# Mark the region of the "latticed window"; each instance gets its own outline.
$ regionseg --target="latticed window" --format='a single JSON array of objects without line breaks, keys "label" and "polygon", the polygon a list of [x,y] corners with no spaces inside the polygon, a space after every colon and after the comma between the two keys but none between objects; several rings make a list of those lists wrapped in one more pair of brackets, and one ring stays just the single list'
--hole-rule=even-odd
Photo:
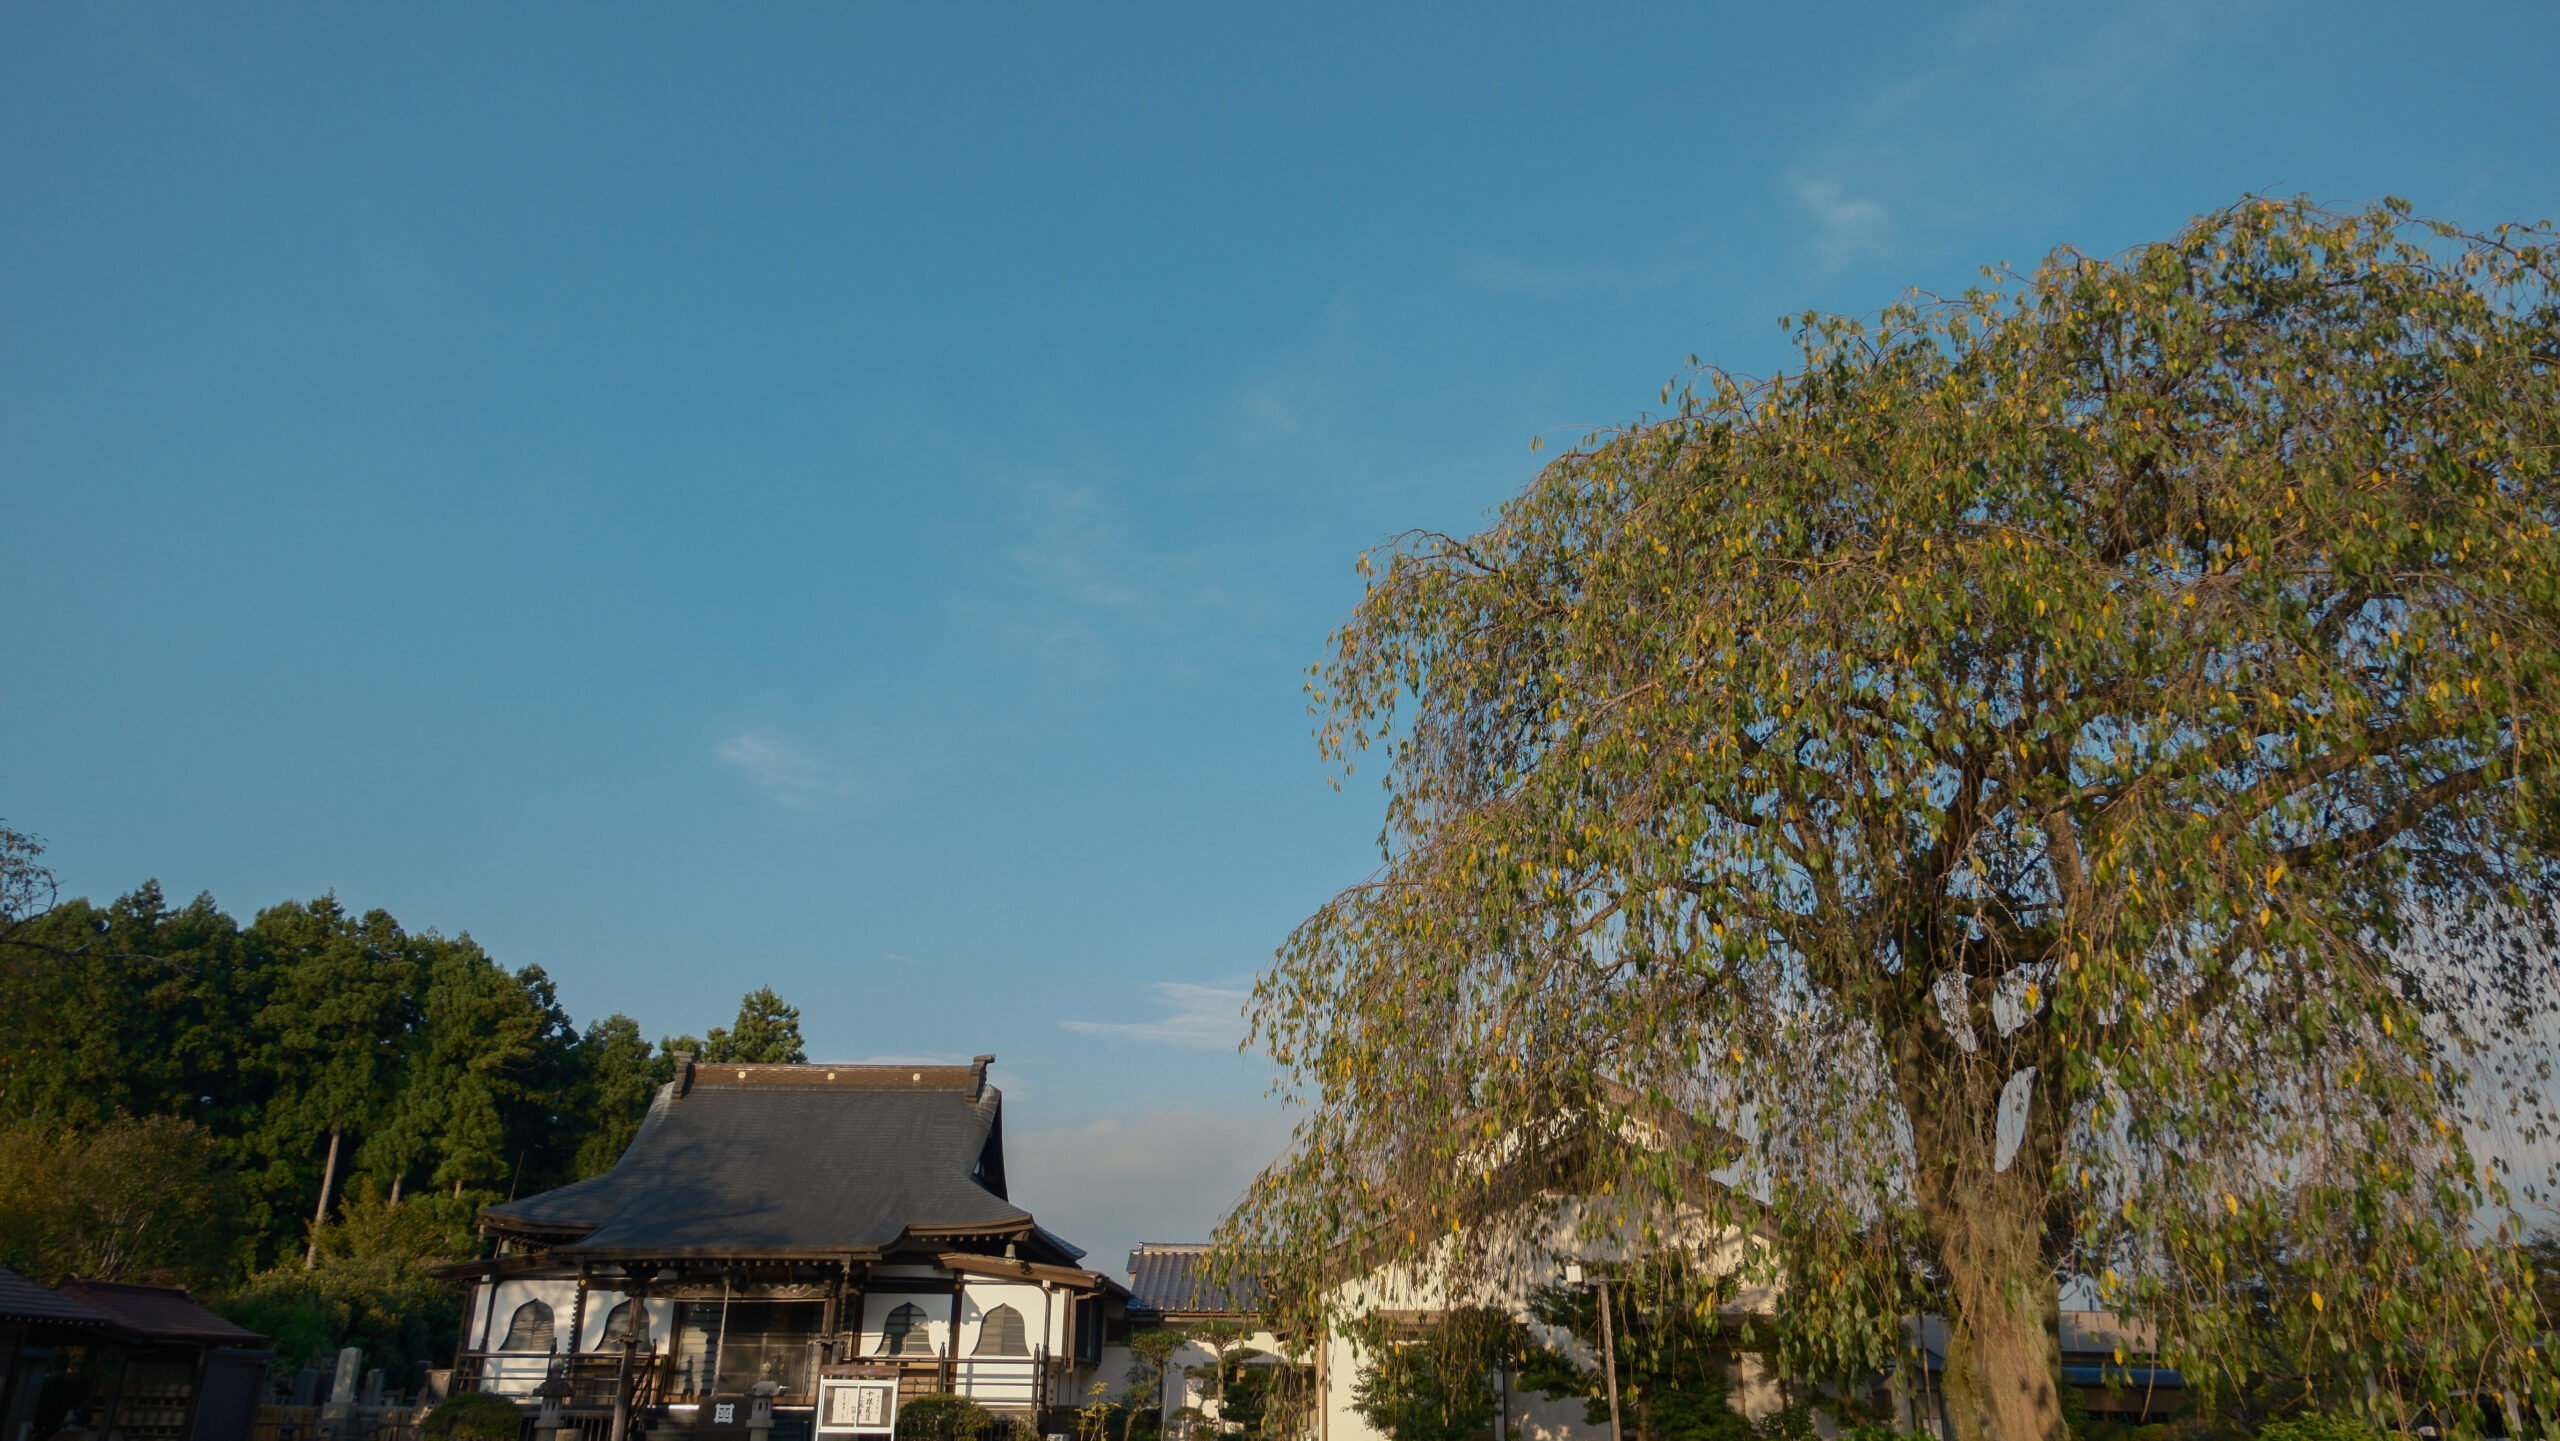
[{"label": "latticed window", "polygon": [[501,1348],[507,1351],[528,1351],[551,1352],[554,1342],[554,1319],[552,1309],[542,1301],[532,1300],[523,1304],[514,1312]]},{"label": "latticed window", "polygon": [[891,1311],[883,1327],[882,1342],[877,1355],[930,1356],[934,1354],[929,1326],[923,1309],[912,1303],[903,1303]]},{"label": "latticed window", "polygon": [[973,1355],[982,1356],[1028,1356],[1024,1319],[1018,1310],[1010,1306],[998,1306],[984,1315]]}]

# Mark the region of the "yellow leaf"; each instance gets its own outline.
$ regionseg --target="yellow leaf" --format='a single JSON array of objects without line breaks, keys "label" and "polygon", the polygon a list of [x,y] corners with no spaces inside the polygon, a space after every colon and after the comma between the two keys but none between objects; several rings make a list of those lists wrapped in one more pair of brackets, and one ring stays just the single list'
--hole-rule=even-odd
[{"label": "yellow leaf", "polygon": [[2310,1298],[2315,1311],[2325,1312],[2325,1302],[2320,1292],[2312,1291]]}]

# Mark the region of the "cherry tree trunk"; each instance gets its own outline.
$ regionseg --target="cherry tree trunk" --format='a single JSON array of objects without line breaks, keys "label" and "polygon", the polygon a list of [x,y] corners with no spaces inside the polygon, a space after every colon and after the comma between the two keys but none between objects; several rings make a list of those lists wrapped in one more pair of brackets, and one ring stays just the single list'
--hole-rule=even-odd
[{"label": "cherry tree trunk", "polygon": [[1944,1282],[1948,1335],[1943,1394],[1957,1441],[2067,1441],[2061,1405],[2056,1281],[2045,1241],[2054,1136],[2049,1125],[2029,1124],[2004,1168],[1997,1153],[1996,1100],[1979,1076],[1948,1080],[1913,1115],[1918,1197]]}]

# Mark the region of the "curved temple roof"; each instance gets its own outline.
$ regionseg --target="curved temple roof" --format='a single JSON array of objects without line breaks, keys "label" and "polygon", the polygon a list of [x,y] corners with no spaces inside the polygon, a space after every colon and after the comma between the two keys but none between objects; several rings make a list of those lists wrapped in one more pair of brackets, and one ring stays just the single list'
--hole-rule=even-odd
[{"label": "curved temple roof", "polygon": [[987,1057],[974,1066],[697,1065],[658,1093],[633,1143],[611,1172],[484,1210],[482,1216],[496,1230],[561,1239],[552,1252],[562,1257],[823,1256],[882,1252],[908,1235],[1033,1230],[1033,1217],[1004,1196],[1000,1091],[984,1082]]}]

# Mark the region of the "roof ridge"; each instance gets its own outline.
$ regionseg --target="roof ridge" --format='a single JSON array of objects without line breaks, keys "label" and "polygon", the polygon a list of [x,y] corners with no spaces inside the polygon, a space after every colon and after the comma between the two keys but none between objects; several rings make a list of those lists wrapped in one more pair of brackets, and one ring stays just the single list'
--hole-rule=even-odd
[{"label": "roof ridge", "polygon": [[824,1070],[897,1071],[950,1071],[967,1072],[974,1069],[969,1063],[844,1061],[767,1062],[735,1061],[706,1061],[697,1059],[696,1064],[706,1069],[743,1068],[752,1070],[797,1071]]}]

